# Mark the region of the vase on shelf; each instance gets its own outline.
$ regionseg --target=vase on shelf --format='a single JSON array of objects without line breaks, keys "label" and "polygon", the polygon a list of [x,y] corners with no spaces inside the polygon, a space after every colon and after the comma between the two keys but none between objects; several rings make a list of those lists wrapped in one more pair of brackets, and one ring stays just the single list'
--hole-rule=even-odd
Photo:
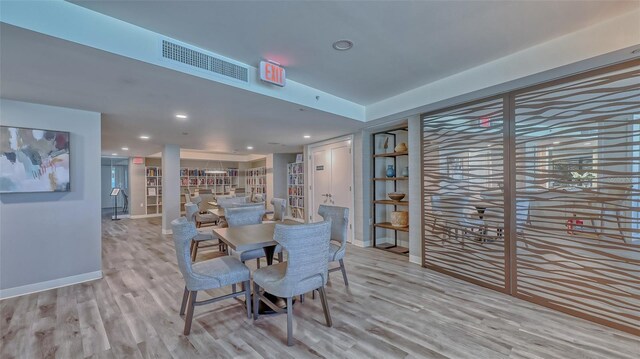
[{"label": "vase on shelf", "polygon": [[395,176],[396,173],[393,165],[388,165],[387,168],[386,172],[386,176],[390,178]]},{"label": "vase on shelf", "polygon": [[409,171],[408,167],[404,167],[401,172],[401,175],[404,177],[408,177],[409,175]]}]

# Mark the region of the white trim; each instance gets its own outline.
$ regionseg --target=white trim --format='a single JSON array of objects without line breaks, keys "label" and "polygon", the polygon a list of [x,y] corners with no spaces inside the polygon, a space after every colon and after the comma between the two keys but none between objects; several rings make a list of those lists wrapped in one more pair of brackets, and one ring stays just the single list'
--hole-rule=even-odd
[{"label": "white trim", "polygon": [[363,248],[368,247],[370,247],[370,243],[368,242],[366,243],[362,240],[354,239],[352,242],[353,245]]},{"label": "white trim", "polygon": [[420,256],[410,255],[409,258],[409,262],[420,265],[422,265],[422,258]]},{"label": "white trim", "polygon": [[98,271],[92,272],[66,277],[56,279],[43,282],[35,283],[22,286],[5,289],[0,289],[0,300],[8,299],[13,297],[25,295],[53,289],[72,285],[95,280],[103,278],[102,270]]},{"label": "white trim", "polygon": [[162,229],[162,234],[165,235],[171,235],[172,233],[172,229]]},{"label": "white trim", "polygon": [[160,213],[156,214],[152,214],[134,215],[130,215],[129,219],[138,219],[149,218],[160,217],[163,215]]},{"label": "white trim", "polygon": [[[128,219],[132,217],[128,214],[119,214],[118,217],[118,219]],[[113,215],[112,214],[111,219],[115,219],[115,216]]]}]

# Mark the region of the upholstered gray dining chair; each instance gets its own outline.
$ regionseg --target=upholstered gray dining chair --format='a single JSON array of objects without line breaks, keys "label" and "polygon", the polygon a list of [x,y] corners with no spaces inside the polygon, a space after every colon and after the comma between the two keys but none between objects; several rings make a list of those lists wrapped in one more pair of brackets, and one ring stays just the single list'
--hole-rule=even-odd
[{"label": "upholstered gray dining chair", "polygon": [[270,202],[274,209],[274,211],[273,216],[268,220],[271,221],[277,222],[279,221],[283,221],[286,213],[286,207],[287,203],[286,199],[277,198],[273,198]]},{"label": "upholstered gray dining chair", "polygon": [[[274,296],[286,298],[287,304],[287,345],[293,345],[292,333],[293,307],[292,298],[310,291],[317,290],[319,291],[327,326],[331,327],[332,323],[329,309],[324,289],[328,278],[328,262],[331,228],[330,220],[318,223],[294,225],[275,224],[274,238],[288,253],[288,260],[283,262],[256,270],[253,275],[254,287],[253,305],[256,309],[260,300],[277,312],[283,311],[259,292],[261,288]],[[254,309],[254,320],[258,320],[258,311]]]},{"label": "upholstered gray dining chair", "polygon": [[[207,241],[212,241],[216,239],[219,251],[224,251],[224,243],[223,243],[211,233],[203,233],[198,230],[198,234],[192,239],[190,250],[192,261],[196,261],[197,253],[199,248],[204,248],[200,245]],[[196,217],[198,213],[198,206],[193,203],[185,203],[185,213],[186,219],[196,225]]]},{"label": "upholstered gray dining chair", "polygon": [[196,205],[199,211],[195,215],[195,219],[196,227],[200,228],[202,224],[215,224],[219,221],[219,217],[214,214],[210,213],[201,213],[200,209],[200,205],[203,199],[199,196],[197,196],[192,198],[191,203]]},{"label": "upholstered gray dining chair", "polygon": [[348,282],[345,265],[344,264],[344,257],[346,253],[346,248],[348,232],[349,210],[348,208],[335,206],[319,205],[318,213],[326,221],[330,219],[331,221],[331,237],[329,262],[339,261],[339,267],[330,269],[329,272],[341,270],[345,286],[348,286]]},{"label": "upholstered gray dining chair", "polygon": [[[250,269],[237,259],[230,256],[224,256],[192,264],[188,245],[198,233],[193,223],[189,222],[185,217],[181,217],[171,222],[175,249],[179,268],[185,281],[185,287],[179,315],[184,315],[186,307],[187,313],[185,318],[184,335],[189,335],[195,306],[207,304],[244,295],[246,302],[247,317],[251,317]],[[232,293],[202,301],[196,301],[198,291],[220,288],[233,285]],[[235,292],[236,283],[243,283],[244,291]]]},{"label": "upholstered gray dining chair", "polygon": [[[225,208],[225,216],[229,227],[233,227],[256,224],[261,224],[265,211],[264,207],[261,205],[252,205],[254,206],[235,207]],[[257,268],[260,268],[260,258],[265,257],[264,249],[260,248],[258,249],[245,251],[238,253],[240,261],[244,263],[250,260],[256,259]],[[282,247],[276,245],[275,253],[279,253],[279,259],[281,260]]]}]

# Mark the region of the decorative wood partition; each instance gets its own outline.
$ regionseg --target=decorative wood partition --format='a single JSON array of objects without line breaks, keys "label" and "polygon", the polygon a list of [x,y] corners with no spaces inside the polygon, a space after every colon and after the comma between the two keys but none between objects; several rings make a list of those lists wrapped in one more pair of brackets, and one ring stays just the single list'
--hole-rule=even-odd
[{"label": "decorative wood partition", "polygon": [[432,113],[423,116],[423,204],[424,266],[543,305],[629,332],[640,335],[640,60],[628,63]]}]

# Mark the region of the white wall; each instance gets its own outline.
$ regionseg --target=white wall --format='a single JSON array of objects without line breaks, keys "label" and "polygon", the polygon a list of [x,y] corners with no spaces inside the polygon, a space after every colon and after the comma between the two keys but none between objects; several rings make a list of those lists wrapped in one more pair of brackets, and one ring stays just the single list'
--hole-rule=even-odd
[{"label": "white wall", "polygon": [[6,194],[0,194],[0,297],[7,297],[93,279],[101,278],[101,171],[101,129],[99,113],[6,100],[2,99],[0,103],[0,123],[5,126],[29,127],[70,132],[71,162],[71,192]]}]

